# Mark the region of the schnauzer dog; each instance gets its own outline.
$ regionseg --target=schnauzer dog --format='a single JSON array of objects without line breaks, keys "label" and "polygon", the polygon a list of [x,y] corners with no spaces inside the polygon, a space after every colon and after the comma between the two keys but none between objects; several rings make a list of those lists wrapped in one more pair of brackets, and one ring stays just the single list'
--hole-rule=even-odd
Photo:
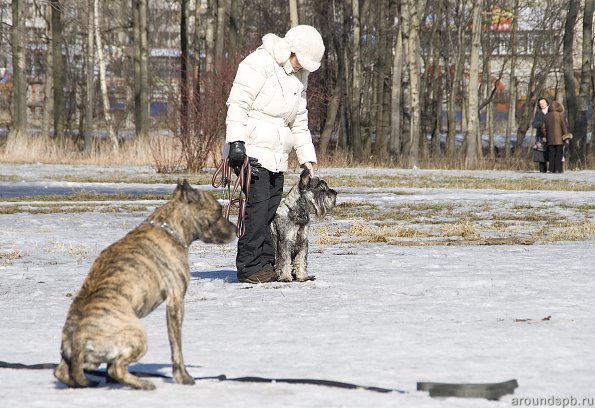
[{"label": "schnauzer dog", "polygon": [[315,278],[307,274],[308,233],[310,222],[310,212],[313,211],[320,219],[335,207],[337,194],[335,190],[329,188],[325,181],[317,177],[311,178],[307,169],[301,172],[299,183],[291,188],[287,196],[281,201],[271,225],[272,241],[276,258],[275,267],[279,281],[289,282],[293,280],[302,281],[312,280]]}]

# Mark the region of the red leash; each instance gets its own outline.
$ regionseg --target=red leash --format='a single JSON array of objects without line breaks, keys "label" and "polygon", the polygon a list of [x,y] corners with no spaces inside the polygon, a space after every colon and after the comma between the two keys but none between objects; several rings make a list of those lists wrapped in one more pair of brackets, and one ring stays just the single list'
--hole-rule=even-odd
[{"label": "red leash", "polygon": [[[228,188],[229,203],[226,208],[225,214],[225,218],[229,220],[231,208],[233,206],[238,208],[237,230],[236,235],[239,239],[245,235],[245,211],[251,180],[251,166],[247,155],[234,184],[233,191],[231,188],[231,178],[232,171],[227,158],[223,159],[221,163],[216,170],[212,178],[212,186],[215,188]],[[237,193],[238,197],[234,198]]]}]

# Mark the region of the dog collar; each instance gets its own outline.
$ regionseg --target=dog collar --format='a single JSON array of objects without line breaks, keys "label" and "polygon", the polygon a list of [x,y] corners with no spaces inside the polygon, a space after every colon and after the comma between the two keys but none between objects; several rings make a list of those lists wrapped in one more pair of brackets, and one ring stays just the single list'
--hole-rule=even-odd
[{"label": "dog collar", "polygon": [[155,227],[158,227],[164,230],[183,246],[184,248],[188,248],[188,246],[177,231],[172,227],[164,221],[160,222],[158,222],[153,220],[150,220],[143,222],[149,224]]}]

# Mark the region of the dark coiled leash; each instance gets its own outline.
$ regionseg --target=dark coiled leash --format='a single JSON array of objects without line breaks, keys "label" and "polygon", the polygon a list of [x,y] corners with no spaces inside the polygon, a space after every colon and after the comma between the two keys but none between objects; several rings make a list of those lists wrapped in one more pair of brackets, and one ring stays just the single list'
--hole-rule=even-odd
[{"label": "dark coiled leash", "polygon": [[[230,378],[223,374],[216,376],[192,377],[196,380],[213,380],[243,382],[268,383],[279,383],[298,384],[315,385],[346,389],[356,389],[384,393],[390,393],[394,392],[406,395],[407,391],[371,386],[365,386],[349,383],[331,380],[313,379],[272,378],[250,376],[242,377]],[[0,361],[0,368],[17,369],[54,369],[58,365],[53,363],[37,364],[26,365],[19,363],[11,363]],[[142,377],[154,377],[166,379],[173,379],[173,377],[164,374],[139,371],[132,371],[131,369],[130,373]],[[106,372],[102,370],[84,370],[87,374],[99,377],[107,378]]]},{"label": "dark coiled leash", "polygon": [[232,170],[229,164],[229,159],[224,158],[213,175],[212,180],[212,186],[215,188],[227,188],[229,202],[226,208],[225,214],[225,218],[229,220],[232,206],[238,208],[238,215],[236,227],[237,227],[236,236],[240,239],[245,233],[245,211],[247,199],[251,181],[251,164],[247,155],[234,184],[233,191],[231,188],[232,175]]},{"label": "dark coiled leash", "polygon": [[[514,394],[515,389],[519,387],[516,379],[511,380],[497,383],[451,383],[417,382],[417,391],[428,391],[430,397],[437,397],[482,398],[490,400],[499,400],[503,395]],[[196,380],[209,380],[262,383],[280,383],[314,385],[345,389],[352,389],[369,391],[381,393],[391,393],[408,394],[405,390],[360,385],[332,380],[312,379],[270,378],[251,376],[230,378],[222,374],[217,376],[192,377]],[[27,365],[19,363],[8,363],[0,360],[0,368],[19,369],[53,369],[58,365],[52,363]],[[164,374],[139,371],[130,371],[131,373],[140,377],[154,377],[173,380],[173,377]],[[109,379],[105,371],[99,370],[84,370],[87,374],[99,377],[106,378],[106,382],[113,381]]]}]

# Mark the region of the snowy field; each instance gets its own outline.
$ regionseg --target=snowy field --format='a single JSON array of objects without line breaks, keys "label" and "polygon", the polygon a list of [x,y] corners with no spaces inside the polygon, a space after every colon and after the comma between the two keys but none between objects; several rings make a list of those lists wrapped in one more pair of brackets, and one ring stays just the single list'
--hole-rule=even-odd
[{"label": "snowy field", "polygon": [[[532,245],[399,245],[394,242],[350,241],[348,237],[325,241],[312,238],[308,269],[318,280],[302,283],[240,284],[235,277],[235,244],[209,245],[196,241],[190,248],[191,281],[187,295],[182,347],[189,372],[196,377],[215,376],[320,379],[402,390],[388,394],[311,385],[200,380],[193,386],[178,385],[167,379],[153,378],[157,391],[137,391],[111,384],[92,389],[68,389],[54,379],[50,370],[0,369],[0,407],[8,407],[240,407],[490,407],[533,406],[595,406],[595,296],[595,237],[582,241],[538,240]],[[130,211],[3,212],[0,217],[0,361],[28,364],[58,363],[61,331],[68,307],[97,254],[141,222],[160,202],[144,201]],[[393,205],[397,203],[450,203],[460,210],[497,213],[532,205],[587,222],[595,220],[595,188],[576,191],[455,189],[435,188],[357,188],[333,185],[339,192],[338,203]],[[88,184],[60,182],[60,175],[79,173],[151,173],[149,168],[80,166],[0,165],[0,192],[22,187],[31,191],[93,188],[99,191],[174,191],[171,185]],[[321,176],[360,175],[428,174],[443,177],[481,177],[494,179],[542,178],[545,184],[554,179],[595,186],[595,171],[567,172],[561,176],[540,173],[355,169],[321,169]],[[512,379],[519,381],[515,393],[494,401],[456,398],[436,399],[416,389],[417,381],[465,383],[501,382]],[[143,320],[149,339],[149,352],[131,369],[171,375],[164,305]],[[356,221],[332,217],[315,223],[315,229],[345,226]],[[16,205],[1,200],[0,206]]]}]

